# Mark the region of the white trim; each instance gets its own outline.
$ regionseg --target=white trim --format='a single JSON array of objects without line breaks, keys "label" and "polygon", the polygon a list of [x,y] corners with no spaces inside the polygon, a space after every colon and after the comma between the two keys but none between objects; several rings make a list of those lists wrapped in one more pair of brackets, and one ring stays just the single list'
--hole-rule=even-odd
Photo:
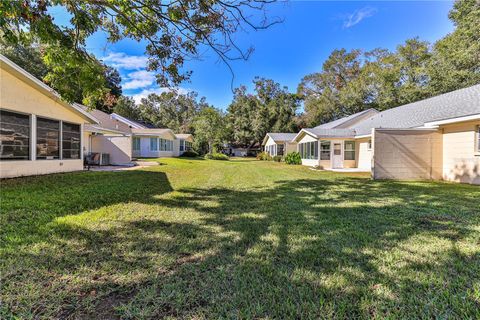
[{"label": "white trim", "polygon": [[363,135],[358,135],[353,138],[357,139],[366,138],[371,138],[372,135],[370,134],[367,134]]},{"label": "white trim", "polygon": [[312,133],[304,129],[300,129],[302,130],[289,142],[296,143],[298,142],[297,139],[302,133],[302,132],[311,136],[317,139],[319,139],[319,137]]},{"label": "white trim", "polygon": [[427,128],[423,127],[419,127],[417,128],[373,128],[377,131],[438,131],[438,128],[434,127],[429,127]]},{"label": "white trim", "polygon": [[140,124],[132,120],[126,118],[115,113],[112,113],[111,116],[112,118],[122,122],[136,129],[148,129],[147,127]]},{"label": "white trim", "polygon": [[424,127],[431,127],[448,124],[460,122],[462,122],[474,120],[480,120],[480,114],[476,114],[472,115],[457,117],[441,120],[429,122],[424,123]]}]

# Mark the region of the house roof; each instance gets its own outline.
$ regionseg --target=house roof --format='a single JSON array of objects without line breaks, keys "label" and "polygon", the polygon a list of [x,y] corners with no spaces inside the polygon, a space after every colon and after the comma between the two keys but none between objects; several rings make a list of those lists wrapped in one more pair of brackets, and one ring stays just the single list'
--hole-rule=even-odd
[{"label": "house roof", "polygon": [[174,138],[176,138],[176,136],[171,129],[165,128],[153,128],[155,129],[150,128],[138,129],[133,128],[132,131],[133,134],[139,136],[159,136],[165,134],[169,134]]},{"label": "house roof", "polygon": [[137,121],[132,120],[115,113],[113,113],[111,114],[112,118],[113,118],[126,124],[132,128],[137,129],[145,129],[149,128],[145,125]]},{"label": "house roof", "polygon": [[276,142],[281,142],[288,141],[288,142],[292,141],[295,136],[298,134],[294,133],[267,133],[262,143],[262,145],[266,144],[268,137],[269,137]]},{"label": "house roof", "polygon": [[380,112],[375,109],[371,108],[336,120],[314,127],[314,129],[324,129],[343,128],[347,128],[364,119],[369,116],[372,116]]},{"label": "house roof", "polygon": [[81,108],[80,108],[74,104],[71,104],[65,101],[56,91],[16,64],[4,56],[0,54],[0,62],[1,68],[6,70],[25,82],[32,86],[47,96],[52,99],[90,123],[97,123],[97,119]]},{"label": "house roof", "polygon": [[131,128],[126,124],[112,117],[111,115],[104,112],[96,109],[90,110],[86,107],[80,104],[76,104],[77,107],[81,108],[86,111],[97,119],[98,124],[94,125],[85,125],[84,128],[86,131],[97,132],[106,131],[116,133],[131,134]]},{"label": "house roof", "polygon": [[480,114],[480,84],[447,93],[423,100],[386,110],[366,119],[355,126],[357,135],[365,135],[371,133],[372,128],[412,128],[424,126],[425,123]]}]

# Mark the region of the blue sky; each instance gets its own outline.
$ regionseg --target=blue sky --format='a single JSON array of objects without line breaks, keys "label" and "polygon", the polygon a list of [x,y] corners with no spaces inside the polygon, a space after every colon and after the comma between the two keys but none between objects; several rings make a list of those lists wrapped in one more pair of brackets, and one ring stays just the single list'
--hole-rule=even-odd
[{"label": "blue sky", "polygon": [[[377,1],[371,2],[351,1],[347,2],[333,1],[292,1],[285,3],[278,3],[268,8],[268,15],[282,17],[285,21],[264,31],[235,34],[236,42],[242,48],[253,46],[255,50],[248,61],[238,61],[233,64],[235,75],[234,86],[245,85],[251,88],[252,79],[256,76],[271,78],[288,87],[293,93],[302,77],[310,73],[320,71],[323,63],[333,49],[340,48],[352,49],[359,48],[368,50],[378,47],[392,49],[409,38],[417,36],[424,40],[434,42],[453,30],[453,26],[447,17],[453,3],[448,1],[404,1]],[[104,35],[96,34],[90,38],[87,44],[88,49],[99,58],[103,57],[105,62],[118,68],[123,79],[124,94],[133,96],[137,99],[151,92],[160,92],[164,90],[155,84],[153,75],[145,70],[144,44],[129,40],[123,40],[115,44],[107,43]],[[226,109],[232,98],[231,83],[232,77],[228,69],[213,52],[207,51],[199,61],[189,61],[185,68],[194,71],[190,81],[180,85],[183,90],[193,90],[206,97],[208,102],[219,108]],[[65,19],[61,12],[54,13],[61,19]]]}]

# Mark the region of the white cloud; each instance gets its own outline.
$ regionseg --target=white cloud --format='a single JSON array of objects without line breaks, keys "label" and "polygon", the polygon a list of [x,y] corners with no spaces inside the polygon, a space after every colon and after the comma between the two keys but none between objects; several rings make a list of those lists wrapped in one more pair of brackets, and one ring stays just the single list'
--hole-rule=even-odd
[{"label": "white cloud", "polygon": [[377,11],[377,9],[372,7],[365,7],[355,11],[352,13],[345,16],[343,26],[345,28],[349,28],[359,23],[363,20],[374,15]]},{"label": "white cloud", "polygon": [[149,58],[146,56],[127,55],[126,53],[122,52],[113,52],[101,59],[108,65],[112,66],[118,69],[130,70],[141,69],[145,69]]},{"label": "white cloud", "polygon": [[126,90],[133,89],[137,89],[141,88],[150,87],[155,81],[155,76],[153,72],[151,72],[144,70],[140,70],[138,71],[132,72],[127,74],[123,84],[122,88]]},{"label": "white cloud", "polygon": [[174,90],[178,92],[180,94],[186,94],[190,92],[188,89],[179,87],[177,88],[173,88],[159,87],[157,88],[150,88],[142,90],[140,93],[130,95],[135,101],[137,104],[140,103],[142,98],[146,98],[149,94],[155,93],[156,94],[160,94],[164,92],[168,92]]}]

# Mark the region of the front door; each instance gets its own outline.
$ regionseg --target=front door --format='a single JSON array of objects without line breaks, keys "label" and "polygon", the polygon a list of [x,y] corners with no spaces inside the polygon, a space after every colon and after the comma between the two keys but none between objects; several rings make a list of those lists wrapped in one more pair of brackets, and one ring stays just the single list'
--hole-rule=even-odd
[{"label": "front door", "polygon": [[333,149],[332,164],[332,168],[343,168],[343,163],[342,148],[342,144],[339,142],[333,144]]}]

